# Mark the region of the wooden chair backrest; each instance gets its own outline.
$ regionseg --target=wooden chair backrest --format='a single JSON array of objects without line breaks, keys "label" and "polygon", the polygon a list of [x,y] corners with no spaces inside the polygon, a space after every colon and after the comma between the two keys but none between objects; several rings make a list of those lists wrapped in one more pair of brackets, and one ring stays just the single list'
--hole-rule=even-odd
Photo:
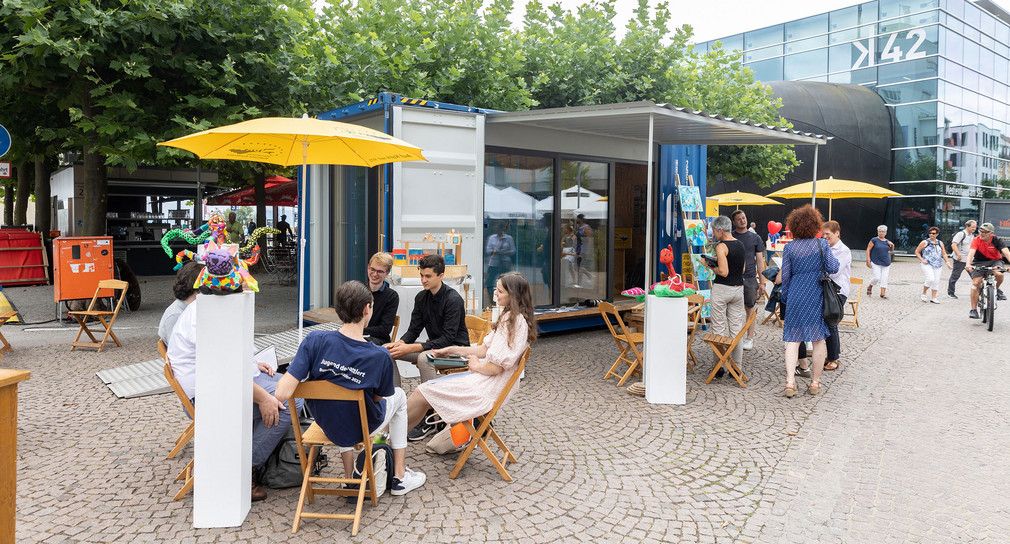
[{"label": "wooden chair backrest", "polygon": [[102,290],[107,289],[120,290],[119,298],[112,313],[113,315],[117,314],[125,298],[126,293],[129,286],[128,282],[119,280],[109,279],[105,280],[100,280],[92,299],[86,311],[93,311],[98,299],[107,297],[100,296]]},{"label": "wooden chair backrest", "polygon": [[491,410],[486,414],[485,418],[490,421],[501,407],[522,374],[530,353],[530,348],[527,347],[515,370],[496,400]]},{"label": "wooden chair backrest", "polygon": [[473,315],[465,315],[465,321],[469,337],[470,343],[479,345],[482,344],[484,339],[488,332],[491,324],[486,320],[480,317]]},{"label": "wooden chair backrest", "polygon": [[757,312],[753,312],[747,320],[744,325],[734,338],[732,342],[727,349],[727,353],[732,352],[737,344],[742,341],[748,330],[753,323],[756,317]]},{"label": "wooden chair backrest", "polygon": [[[615,340],[624,341],[629,341],[630,335],[619,313],[616,308],[612,303],[601,301],[599,306],[603,319]],[[621,332],[617,331],[610,319],[610,316],[613,316]]]},{"label": "wooden chair backrest", "polygon": [[[325,380],[314,380],[299,383],[291,396],[291,402],[298,398],[304,399],[358,402],[362,439],[369,457],[371,457],[371,440],[365,439],[370,435],[365,404],[364,391],[348,389]],[[302,434],[300,422],[298,417],[292,417],[293,428],[300,454],[303,460],[307,459],[302,448]],[[319,414],[314,414],[317,418]]]},{"label": "wooden chair backrest", "polygon": [[853,288],[850,287],[850,296],[847,302],[854,302],[857,306],[861,298],[863,282],[865,281],[861,278],[850,278],[850,285],[854,287],[855,297],[852,297],[853,292]]},{"label": "wooden chair backrest", "polygon": [[164,374],[166,379],[178,398],[187,414],[192,418],[195,418],[195,408],[191,401],[176,378],[167,355],[167,347],[162,339],[158,339],[158,350],[165,362],[164,369]]},{"label": "wooden chair backrest", "polygon": [[396,341],[397,337],[397,334],[400,322],[400,316],[395,316],[394,321],[394,325],[391,334],[390,341]]},{"label": "wooden chair backrest", "polygon": [[692,331],[691,338],[693,338],[694,331],[697,329],[701,319],[702,309],[705,303],[705,296],[697,293],[687,297],[688,305],[688,315],[689,327]]}]

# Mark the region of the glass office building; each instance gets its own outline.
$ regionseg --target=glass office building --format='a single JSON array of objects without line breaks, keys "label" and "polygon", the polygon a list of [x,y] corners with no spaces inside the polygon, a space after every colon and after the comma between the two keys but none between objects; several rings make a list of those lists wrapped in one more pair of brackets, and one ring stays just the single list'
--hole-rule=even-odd
[{"label": "glass office building", "polygon": [[889,199],[884,223],[890,226],[891,237],[903,252],[913,249],[930,225],[940,225],[946,238],[968,219],[978,218],[981,199],[1010,198],[1010,25],[1010,14],[987,0],[877,0],[696,45],[705,52],[721,42],[723,49],[742,50],[744,63],[760,81],[808,81],[862,85],[873,89],[884,101],[894,121],[890,187],[904,196]]}]

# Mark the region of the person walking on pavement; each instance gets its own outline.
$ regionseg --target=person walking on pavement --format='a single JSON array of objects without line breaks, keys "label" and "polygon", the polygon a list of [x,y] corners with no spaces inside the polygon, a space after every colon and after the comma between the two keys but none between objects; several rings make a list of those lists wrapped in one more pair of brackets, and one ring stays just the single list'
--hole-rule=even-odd
[{"label": "person walking on pavement", "polygon": [[826,358],[826,342],[829,332],[823,317],[823,296],[820,281],[823,271],[833,275],[839,271],[839,263],[826,240],[815,238],[823,223],[823,219],[819,211],[808,204],[791,212],[786,220],[795,239],[783,249],[781,272],[782,289],[781,295],[785,303],[786,313],[783,329],[783,339],[786,343],[785,358],[787,375],[784,396],[789,397],[796,395],[795,372],[801,342],[813,342],[813,371],[808,393],[814,396],[820,392],[819,379],[824,367]]},{"label": "person walking on pavement", "polygon": [[873,275],[867,287],[866,294],[872,296],[872,289],[875,284],[879,284],[880,288],[880,297],[887,300],[886,291],[888,284],[889,270],[891,263],[890,252],[894,250],[894,244],[886,238],[887,230],[887,225],[879,225],[877,228],[877,237],[871,239],[866,248],[866,264],[867,268],[871,268]]},{"label": "person walking on pavement", "polygon": [[[920,261],[925,280],[921,297],[921,301],[939,304],[937,294],[943,265],[946,264],[948,268],[952,268],[942,241],[938,240],[939,234],[939,228],[934,226],[929,228],[927,235],[927,239],[920,242],[915,251],[915,255]],[[931,288],[931,298],[927,298],[927,292]]]},{"label": "person walking on pavement", "polygon": [[971,243],[977,235],[975,233],[978,223],[974,220],[970,220],[965,223],[964,229],[960,231],[953,236],[951,245],[952,271],[948,283],[947,293],[949,298],[956,299],[958,298],[955,292],[955,286],[961,275],[965,267],[966,257],[970,249]]},{"label": "person walking on pavement", "polygon": [[[758,290],[763,285],[759,275],[764,271],[765,267],[762,238],[752,230],[748,228],[747,216],[743,210],[736,210],[730,215],[734,228],[733,237],[743,245],[745,267],[743,276],[744,286],[744,304],[746,312],[746,319],[756,312],[756,301],[758,297]],[[755,319],[752,323],[742,344],[742,350],[752,350],[757,324]]]},{"label": "person walking on pavement", "polygon": [[[836,221],[827,221],[822,226],[822,236],[829,244],[832,252],[839,263],[838,273],[829,274],[830,278],[839,286],[839,296],[843,309],[850,293],[851,281],[851,266],[852,258],[850,249],[840,241],[840,224]],[[837,323],[836,325],[828,325],[829,335],[826,339],[827,359],[824,370],[831,371],[836,370],[840,363],[840,340]]]}]

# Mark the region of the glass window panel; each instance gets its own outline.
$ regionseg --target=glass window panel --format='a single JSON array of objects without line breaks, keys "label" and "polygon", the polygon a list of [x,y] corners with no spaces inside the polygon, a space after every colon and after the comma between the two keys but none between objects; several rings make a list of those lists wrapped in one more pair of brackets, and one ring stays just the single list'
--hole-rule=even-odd
[{"label": "glass window panel", "polygon": [[745,48],[748,50],[776,44],[783,42],[783,25],[777,25],[745,33],[744,38]]},{"label": "glass window panel", "polygon": [[979,29],[981,22],[982,14],[981,9],[970,3],[966,3],[964,13],[963,19],[965,23]]},{"label": "glass window panel", "polygon": [[995,27],[993,35],[997,43],[1005,43],[1010,42],[1010,26],[1009,26],[1001,21],[995,21]]},{"label": "glass window panel", "polygon": [[609,165],[605,163],[563,160],[561,164],[561,219],[564,248],[573,247],[575,259],[561,259],[561,303],[565,304],[590,299],[607,299],[607,257],[609,249],[608,228],[608,209]]},{"label": "glass window panel", "polygon": [[978,108],[978,95],[976,92],[969,89],[965,89],[963,93],[962,103],[960,105],[965,109],[972,112],[977,112]]},{"label": "glass window panel", "polygon": [[744,54],[744,62],[748,62],[761,60],[781,55],[783,47],[781,44],[754,50],[747,50]]},{"label": "glass window panel", "polygon": [[878,62],[882,64],[917,59],[936,54],[938,49],[937,43],[938,27],[932,26],[930,27],[899,31],[879,36],[876,40],[876,46],[878,50]]},{"label": "glass window panel", "polygon": [[878,20],[878,2],[875,0],[873,1],[864,3],[859,5],[858,15],[859,19],[859,24],[874,22]]},{"label": "glass window panel", "polygon": [[937,76],[937,61],[935,57],[895,63],[884,64],[878,67],[878,83],[882,85],[888,83],[895,83],[913,80],[931,78]]},{"label": "glass window panel", "polygon": [[790,22],[785,24],[785,40],[793,40],[823,34],[828,32],[828,14],[821,14]]},{"label": "glass window panel", "polygon": [[743,34],[737,34],[732,36],[727,37],[720,40],[723,44],[724,49],[731,50],[743,50]]},{"label": "glass window panel", "polygon": [[995,68],[995,54],[987,49],[983,48],[980,50],[979,71],[983,74],[992,75]]},{"label": "glass window panel", "polygon": [[963,103],[963,90],[959,85],[949,84],[945,88],[945,92],[943,99],[946,103],[959,106]]},{"label": "glass window panel", "polygon": [[973,90],[979,88],[979,74],[973,70],[965,68],[963,72],[963,82],[962,87]]},{"label": "glass window panel", "polygon": [[785,53],[806,51],[808,50],[827,45],[828,37],[825,33],[825,35],[808,38],[790,42],[785,45]]},{"label": "glass window panel", "polygon": [[843,8],[829,13],[829,26],[831,31],[846,29],[859,25],[859,10],[860,6],[850,6],[852,7]]},{"label": "glass window panel", "polygon": [[906,181],[929,180],[937,179],[938,171],[936,147],[899,150],[893,151],[894,157],[893,162],[894,168],[893,177],[894,181]]},{"label": "glass window panel", "polygon": [[783,66],[784,70],[783,79],[790,80],[800,79],[823,74],[827,72],[827,61],[828,53],[827,49],[819,49],[802,53],[785,56]]},{"label": "glass window panel", "polygon": [[864,26],[852,28],[845,30],[836,32],[832,32],[829,36],[829,43],[833,44],[856,40],[869,38],[877,34],[875,25],[864,25]]},{"label": "glass window panel", "polygon": [[[525,276],[531,285],[535,305],[548,305],[552,303],[551,269],[560,258],[560,251],[553,251],[555,236],[551,233],[552,226],[554,182],[554,162],[552,158],[502,153],[485,153],[484,219],[486,224],[484,231],[484,266],[488,273],[485,278],[484,296],[491,296],[498,275],[509,270],[518,270]],[[516,252],[512,255],[494,255],[497,242],[510,237]],[[487,298],[485,305],[492,299]]]},{"label": "glass window panel", "polygon": [[844,44],[833,46],[828,49],[829,57],[828,71],[832,73],[837,72],[850,70],[855,64],[860,55],[857,49],[850,44]]},{"label": "glass window panel", "polygon": [[932,100],[937,99],[937,80],[934,79],[920,81],[897,85],[893,85],[882,87],[878,87],[877,92],[888,104],[896,104]]},{"label": "glass window panel", "polygon": [[965,40],[964,45],[964,52],[962,64],[966,66],[978,66],[980,61],[980,46],[976,43],[970,40]]},{"label": "glass window panel", "polygon": [[880,22],[880,33],[887,33],[923,25],[937,22],[938,18],[936,10],[924,13],[897,18],[884,22]]},{"label": "glass window panel", "polygon": [[963,13],[965,2],[964,0],[946,0],[945,5],[945,9],[952,15],[959,19],[963,19],[964,13]]},{"label": "glass window panel", "polygon": [[995,82],[989,77],[985,75],[980,75],[980,84],[978,88],[978,92],[984,96],[992,97],[995,89]]},{"label": "glass window panel", "polygon": [[874,84],[878,82],[877,67],[871,67],[850,72],[851,76],[850,79],[850,83],[863,85],[864,84]]},{"label": "glass window panel", "polygon": [[[893,108],[898,131],[894,135],[895,147],[907,147],[934,144],[937,131],[937,106],[935,102],[897,106]],[[926,137],[932,141],[925,141]]]},{"label": "glass window panel", "polygon": [[754,78],[759,81],[782,81],[783,70],[782,57],[775,58],[746,64],[745,66],[754,71]]},{"label": "glass window panel", "polygon": [[960,63],[963,62],[963,46],[964,39],[959,35],[948,29],[943,29],[944,41],[944,56],[954,62]]},{"label": "glass window panel", "polygon": [[990,14],[986,13],[982,13],[980,16],[980,24],[979,28],[984,35],[994,36],[995,32],[995,19]]},{"label": "glass window panel", "polygon": [[950,82],[957,85],[961,85],[963,81],[963,67],[959,64],[941,59],[941,69],[940,76]]}]

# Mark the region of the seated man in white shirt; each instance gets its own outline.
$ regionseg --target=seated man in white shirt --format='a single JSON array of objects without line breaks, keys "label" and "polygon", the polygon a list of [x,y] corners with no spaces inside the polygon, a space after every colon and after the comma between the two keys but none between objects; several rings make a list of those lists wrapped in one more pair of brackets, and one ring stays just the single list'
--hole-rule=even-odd
[{"label": "seated man in white shirt", "polygon": [[174,301],[163,313],[158,329],[159,337],[167,347],[176,322],[187,306],[195,300],[197,291],[193,286],[205,266],[201,263],[190,261],[184,265],[178,272],[173,287]]},{"label": "seated man in white shirt", "polygon": [[[253,405],[252,465],[254,469],[264,464],[277,445],[282,440],[291,424],[291,414],[287,407],[273,396],[279,377],[269,365],[260,362],[254,372],[253,391]],[[186,394],[200,410],[195,394],[196,336],[196,312],[199,301],[198,296],[180,315],[168,343],[168,357],[176,378]],[[252,499],[256,501],[266,499],[266,493],[253,482]],[[203,400],[201,404],[212,410],[214,408],[212,400]],[[297,409],[301,408],[300,400]]]}]

